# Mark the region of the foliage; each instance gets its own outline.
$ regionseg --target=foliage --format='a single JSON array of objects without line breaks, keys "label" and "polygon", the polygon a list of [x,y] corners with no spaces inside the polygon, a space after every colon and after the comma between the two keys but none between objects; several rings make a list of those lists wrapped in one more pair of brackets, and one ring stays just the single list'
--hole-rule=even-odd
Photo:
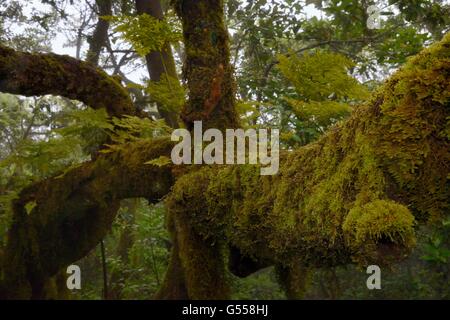
[{"label": "foliage", "polygon": [[297,55],[292,52],[288,55],[278,55],[279,62],[278,67],[283,75],[293,86],[295,93],[285,98],[291,114],[286,116],[289,120],[289,128],[284,132],[283,139],[290,147],[297,144],[303,145],[315,139],[333,124],[349,115],[351,110],[351,105],[368,97],[368,90],[354,78],[349,75],[349,71],[354,65],[349,59],[340,54],[319,50],[314,52]]},{"label": "foliage", "polygon": [[440,229],[434,234],[430,236],[428,242],[425,247],[425,254],[422,259],[431,263],[438,264],[448,265],[450,258],[450,251],[448,245],[449,238],[450,232],[450,219],[442,221],[442,225]]},{"label": "foliage", "polygon": [[[280,69],[275,67],[278,63],[277,54],[291,55],[290,52],[306,52],[321,48],[331,52],[338,53],[353,61],[355,65],[350,68],[350,73],[361,82],[370,82],[372,88],[376,87],[382,79],[388,76],[409,57],[419,52],[423,46],[430,43],[430,39],[439,40],[448,29],[449,5],[440,1],[388,1],[356,2],[351,0],[307,1],[306,5],[297,1],[281,1],[267,0],[249,1],[227,0],[229,27],[232,31],[232,54],[237,71],[238,90],[240,98],[244,101],[256,100],[258,104],[265,104],[255,122],[267,127],[280,125],[284,140],[288,146],[303,145],[317,138],[321,132],[317,127],[303,122],[293,115],[291,104],[285,102],[285,97],[293,94],[292,89]],[[373,4],[382,10],[380,29],[367,29],[367,7]],[[311,16],[311,6],[307,4],[315,4],[315,11]]]},{"label": "foliage", "polygon": [[179,113],[186,100],[186,93],[184,88],[177,79],[175,79],[166,75],[162,77],[160,81],[149,81],[147,87],[145,88],[146,92],[150,95],[152,101],[157,103],[163,109],[170,112]]},{"label": "foliage", "polygon": [[293,85],[298,95],[305,100],[320,101],[325,100],[331,96],[333,96],[337,99],[347,98],[352,99],[358,99],[367,98],[367,93],[357,80],[348,74],[350,68],[354,66],[353,62],[344,56],[340,54],[318,50],[317,52],[305,53],[299,56],[292,53],[288,56],[284,55],[278,55],[279,62],[278,66],[283,74]]},{"label": "foliage", "polygon": [[234,277],[232,282],[233,290],[232,299],[243,300],[253,299],[260,300],[276,300],[285,299],[285,295],[276,280],[276,275],[273,268],[268,268],[257,272],[244,279],[241,279]]},{"label": "foliage", "polygon": [[140,14],[142,15],[130,16],[126,15],[110,17],[102,17],[115,24],[115,31],[120,32],[125,40],[129,42],[138,53],[139,55],[144,56],[153,51],[160,51],[165,45],[173,42],[177,42],[181,40],[181,33],[179,24],[174,19],[166,20],[159,20],[147,14]]}]

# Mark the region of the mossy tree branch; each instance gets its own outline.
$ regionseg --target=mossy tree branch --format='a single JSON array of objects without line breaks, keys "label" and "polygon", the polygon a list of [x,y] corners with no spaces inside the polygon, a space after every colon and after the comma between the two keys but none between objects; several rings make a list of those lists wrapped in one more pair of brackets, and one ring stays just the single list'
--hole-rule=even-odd
[{"label": "mossy tree branch", "polygon": [[67,265],[82,258],[97,245],[109,230],[119,207],[120,199],[143,197],[152,202],[158,201],[169,192],[174,180],[171,165],[160,167],[143,163],[164,155],[169,156],[173,143],[165,138],[149,141],[145,140],[128,145],[115,152],[98,156],[96,160],[81,165],[59,176],[44,180],[24,189],[13,203],[14,217],[8,236],[8,241],[4,256],[3,292],[4,297],[17,298],[42,297],[42,291],[46,281]]},{"label": "mossy tree branch", "polygon": [[19,52],[4,46],[0,45],[0,91],[5,93],[18,94],[26,96],[55,95],[63,96],[70,99],[78,100],[95,109],[105,108],[111,116],[138,115],[127,92],[116,80],[91,64],[70,57],[48,53],[29,53]]},{"label": "mossy tree branch", "polygon": [[[259,169],[254,166],[203,167],[178,179],[167,201],[168,211],[175,227],[174,239],[179,245],[178,259],[182,262],[188,296],[197,299],[223,298],[222,290],[226,285],[219,252],[228,246],[239,249],[239,253],[254,261],[275,264],[280,272],[280,279],[291,298],[301,296],[304,291],[309,268],[332,266],[355,263],[361,266],[372,264],[388,264],[406,256],[415,245],[415,227],[420,223],[439,221],[448,217],[450,193],[450,33],[442,41],[424,50],[406,64],[377,91],[367,103],[357,108],[349,119],[330,130],[316,142],[283,155],[279,174],[274,176],[259,176]],[[168,274],[166,279],[168,284],[175,275]],[[163,287],[167,296],[170,290],[167,285]]]}]

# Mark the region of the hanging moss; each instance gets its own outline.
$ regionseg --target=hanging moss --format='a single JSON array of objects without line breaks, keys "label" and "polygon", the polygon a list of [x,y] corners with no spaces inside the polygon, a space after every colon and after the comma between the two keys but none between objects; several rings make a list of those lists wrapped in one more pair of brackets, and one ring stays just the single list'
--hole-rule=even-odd
[{"label": "hanging moss", "polygon": [[[368,102],[355,110],[349,120],[337,125],[316,142],[282,156],[280,173],[276,176],[259,176],[259,168],[252,166],[237,166],[205,167],[180,178],[166,201],[174,223],[185,226],[177,230],[178,242],[191,241],[193,231],[210,245],[228,243],[250,257],[267,260],[293,273],[283,279],[296,279],[297,267],[334,266],[352,261],[360,265],[371,263],[382,264],[401,257],[408,253],[415,244],[414,227],[416,223],[440,220],[448,213],[450,194],[448,181],[450,162],[449,122],[450,112],[450,33],[442,40],[414,57],[379,89]],[[188,281],[188,292],[202,293],[201,298],[214,298],[218,279],[224,279],[216,260],[208,261],[209,256],[219,257],[220,248],[215,249],[215,255],[203,255],[204,244],[196,250],[195,244],[200,241],[196,238],[191,244],[180,245],[180,257],[191,256],[186,274],[192,273],[199,278]],[[221,275],[214,279],[200,276],[215,273]],[[299,286],[291,285],[290,290],[295,296]]]}]

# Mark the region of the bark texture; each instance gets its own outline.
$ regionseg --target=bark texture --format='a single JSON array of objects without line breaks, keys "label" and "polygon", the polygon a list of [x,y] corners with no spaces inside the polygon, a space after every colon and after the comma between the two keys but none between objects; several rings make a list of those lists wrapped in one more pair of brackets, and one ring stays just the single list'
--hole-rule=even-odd
[{"label": "bark texture", "polygon": [[240,127],[235,108],[235,83],[233,75],[233,70],[230,64],[229,42],[228,35],[224,22],[223,0],[212,0],[204,1],[188,0],[178,1],[173,3],[177,12],[183,23],[183,32],[186,55],[186,61],[183,72],[187,84],[189,95],[189,101],[182,112],[181,117],[188,129],[193,129],[193,121],[202,120],[204,129],[213,128],[223,129]]}]

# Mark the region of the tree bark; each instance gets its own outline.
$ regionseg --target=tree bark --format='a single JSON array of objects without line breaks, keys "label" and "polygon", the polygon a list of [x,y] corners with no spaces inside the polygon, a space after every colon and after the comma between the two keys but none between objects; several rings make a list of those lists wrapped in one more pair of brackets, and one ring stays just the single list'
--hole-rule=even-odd
[{"label": "tree bark", "polygon": [[219,0],[200,1],[192,0],[178,0],[173,2],[177,13],[183,22],[183,32],[186,55],[186,62],[184,66],[184,76],[186,80],[189,94],[189,100],[184,109],[181,116],[187,128],[192,130],[194,121],[203,121],[203,129],[216,128],[222,130],[229,128],[236,128],[240,126],[235,109],[235,83],[230,58],[228,33],[224,24],[223,1]]},{"label": "tree bark", "polygon": [[[165,44],[161,51],[151,52],[145,56],[147,67],[151,81],[157,82],[161,80],[161,77],[167,76],[174,79],[178,79],[174,60],[170,44]],[[136,0],[135,2],[138,15],[139,14],[147,14],[162,21],[164,17],[160,1],[158,0]],[[164,109],[162,106],[158,105],[158,112],[170,127],[175,128],[179,128],[178,119],[178,114]]]},{"label": "tree bark", "polygon": [[90,39],[88,40],[89,44],[89,48],[87,53],[86,60],[87,61],[95,65],[98,65],[101,51],[106,45],[108,37],[109,22],[101,17],[106,16],[112,16],[112,4],[111,0],[96,0],[96,4],[98,11],[98,20],[96,26],[92,35]]}]

